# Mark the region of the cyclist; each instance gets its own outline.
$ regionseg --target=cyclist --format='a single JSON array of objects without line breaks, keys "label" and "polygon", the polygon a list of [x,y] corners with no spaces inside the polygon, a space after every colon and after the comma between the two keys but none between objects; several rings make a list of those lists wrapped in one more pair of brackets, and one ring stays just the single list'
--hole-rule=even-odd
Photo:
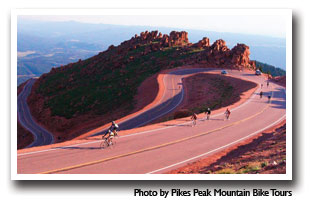
[{"label": "cyclist", "polygon": [[119,127],[115,122],[116,121],[112,121],[112,124],[109,129],[110,130],[113,132],[116,132]]},{"label": "cyclist", "polygon": [[211,111],[210,108],[207,108],[206,112],[204,113],[207,115],[206,118],[208,121],[210,118]]},{"label": "cyclist", "polygon": [[117,134],[117,129],[120,127],[113,121],[112,120],[112,124],[108,130],[103,137],[103,140],[107,134],[108,136],[107,138],[108,146],[112,143],[112,139],[119,134]]},{"label": "cyclist", "polygon": [[260,93],[260,98],[262,98],[263,94],[262,90]]},{"label": "cyclist", "polygon": [[196,125],[197,116],[194,112],[191,117],[192,123],[192,127]]},{"label": "cyclist", "polygon": [[102,139],[106,139],[108,144],[109,147],[112,143],[112,139],[114,138],[115,134],[114,132],[109,129],[102,138]]},{"label": "cyclist", "polygon": [[225,114],[227,120],[228,120],[231,113],[229,109],[227,107],[227,109],[224,114]]}]

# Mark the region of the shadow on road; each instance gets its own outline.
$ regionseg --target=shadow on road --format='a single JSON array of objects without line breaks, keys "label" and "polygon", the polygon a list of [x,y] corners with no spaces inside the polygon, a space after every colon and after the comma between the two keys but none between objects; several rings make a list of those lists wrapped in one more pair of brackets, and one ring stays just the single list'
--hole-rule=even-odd
[{"label": "shadow on road", "polygon": [[98,146],[99,147],[79,147],[73,146],[75,147],[71,146],[73,147],[58,147],[54,149],[62,149],[66,150],[64,149],[71,150],[97,150],[102,149]]},{"label": "shadow on road", "polygon": [[205,121],[224,121],[224,119],[222,118],[211,118],[208,120],[202,120]]},{"label": "shadow on road", "polygon": [[163,124],[163,126],[167,126],[168,127],[172,126],[185,127],[191,127],[191,126],[190,122],[189,124]]},{"label": "shadow on road", "polygon": [[[284,92],[283,94],[283,89],[281,88],[275,88],[275,90],[269,92],[265,92],[263,93],[263,97],[257,100],[253,100],[253,102],[265,104],[266,103],[268,103],[268,98],[269,94],[271,96],[272,94],[271,102],[270,106],[273,108],[284,109],[286,109],[286,96]],[[255,93],[258,95],[259,97],[259,93]]]},{"label": "shadow on road", "polygon": [[245,76],[258,76],[254,74],[255,73],[251,74],[248,73],[244,74],[241,75]]},{"label": "shadow on road", "polygon": [[[122,123],[119,123],[119,130],[127,130],[143,126],[149,123],[158,118],[163,116],[168,113],[176,107],[182,98],[182,94],[181,91],[178,93],[172,98],[160,104],[149,110],[144,112],[129,120]],[[97,136],[106,133],[107,129],[104,130],[93,135],[91,136]]]},{"label": "shadow on road", "polygon": [[[274,108],[282,109],[286,109],[286,95],[287,94],[283,93],[283,89],[279,88],[276,88],[274,92],[273,90],[273,96],[271,102],[271,107]],[[277,99],[278,100],[273,100],[273,99]]]}]

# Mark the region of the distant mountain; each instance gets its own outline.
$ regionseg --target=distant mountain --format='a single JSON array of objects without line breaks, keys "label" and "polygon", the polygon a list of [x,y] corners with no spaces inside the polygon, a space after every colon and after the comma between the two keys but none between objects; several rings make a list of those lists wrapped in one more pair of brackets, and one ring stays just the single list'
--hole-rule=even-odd
[{"label": "distant mountain", "polygon": [[260,71],[266,74],[269,74],[274,77],[279,76],[284,76],[286,75],[286,71],[282,70],[284,69],[274,67],[274,66],[264,63],[257,61],[255,61],[257,69],[260,69]]},{"label": "distant mountain", "polygon": [[[47,72],[53,67],[67,64],[81,59],[85,59],[96,54],[101,51],[105,50],[111,45],[118,45],[123,41],[133,36],[134,34],[142,32],[145,30],[160,30],[164,34],[168,34],[173,30],[180,31],[180,29],[161,27],[139,26],[110,25],[106,24],[95,24],[81,23],[72,21],[64,22],[48,22],[25,20],[18,20],[18,51],[22,53],[29,51],[36,52],[23,57],[18,57],[18,75],[30,75],[32,74],[37,76]],[[285,69],[286,53],[285,55],[286,48],[285,39],[264,36],[230,33],[226,33],[198,30],[186,29],[189,34],[189,41],[196,43],[203,37],[207,36],[212,42],[220,38],[225,40],[228,47],[231,48],[238,43],[243,43],[251,46],[251,59],[257,60],[280,68]]]},{"label": "distant mountain", "polygon": [[18,85],[24,81],[28,78],[35,76],[39,76],[44,73],[49,72],[52,67],[56,67],[70,63],[78,61],[80,59],[85,59],[90,57],[96,54],[104,48],[101,44],[88,43],[83,41],[75,40],[61,40],[58,38],[46,38],[39,36],[30,35],[22,33],[18,33],[17,47],[18,51],[17,55],[18,57],[17,67],[18,77]]}]

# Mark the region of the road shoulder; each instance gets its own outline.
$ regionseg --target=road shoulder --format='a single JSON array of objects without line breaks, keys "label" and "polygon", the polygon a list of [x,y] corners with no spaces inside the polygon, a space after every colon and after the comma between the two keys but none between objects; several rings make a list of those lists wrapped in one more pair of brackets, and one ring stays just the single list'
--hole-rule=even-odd
[{"label": "road shoulder", "polygon": [[246,174],[286,174],[286,119],[280,123],[252,137],[237,144],[205,158],[168,172],[166,174]]}]

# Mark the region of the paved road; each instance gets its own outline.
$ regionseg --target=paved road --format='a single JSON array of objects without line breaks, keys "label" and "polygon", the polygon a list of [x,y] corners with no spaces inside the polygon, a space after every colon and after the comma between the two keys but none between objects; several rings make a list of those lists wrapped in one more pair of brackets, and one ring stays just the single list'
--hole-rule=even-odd
[{"label": "paved road", "polygon": [[[258,94],[261,89],[257,90],[254,95],[241,105],[233,109],[230,120],[224,120],[224,114],[213,114],[209,121],[200,120],[195,127],[191,127],[191,121],[184,120],[177,124],[164,123],[161,128],[149,131],[123,136],[117,139],[117,145],[110,149],[100,150],[99,145],[100,141],[91,141],[86,143],[35,152],[24,153],[18,155],[18,165],[17,169],[18,173],[56,173],[67,174],[96,173],[100,174],[123,173],[135,174],[146,173],[163,173],[167,171],[184,165],[189,162],[194,161],[232,145],[268,128],[278,123],[285,118],[286,112],[286,99],[285,88],[272,83],[267,88],[264,84],[264,97],[261,99]],[[265,81],[261,77],[236,71],[230,72],[229,73],[235,77],[240,77],[251,80],[260,84]],[[175,95],[182,94],[182,90],[177,87],[182,75],[187,71],[177,71],[170,75],[175,76],[176,83],[171,88]],[[267,98],[268,94],[272,95],[272,102],[268,103]],[[192,68],[187,73],[196,72]],[[178,101],[168,99],[168,101]],[[199,71],[202,69],[195,69]]]},{"label": "paved road", "polygon": [[35,81],[34,77],[27,82],[27,83],[24,87],[23,91],[18,95],[17,103],[18,119],[22,126],[32,133],[34,137],[34,142],[27,146],[27,147],[31,147],[45,145],[51,144],[54,142],[54,138],[52,134],[44,128],[39,125],[33,118],[31,115],[29,108],[27,104],[27,98],[31,92],[31,88]]},{"label": "paved road", "polygon": [[[157,119],[167,114],[175,109],[182,101],[184,96],[184,92],[182,84],[182,79],[186,76],[197,73],[202,72],[207,72],[212,69],[181,69],[183,70],[174,71],[169,73],[164,76],[163,81],[165,86],[165,90],[163,96],[160,101],[147,111],[138,114],[131,118],[126,119],[121,122],[117,122],[120,130],[126,130],[138,127],[140,127],[149,123],[156,119]],[[107,132],[107,128],[101,131],[92,135],[93,136],[101,135]]]}]

